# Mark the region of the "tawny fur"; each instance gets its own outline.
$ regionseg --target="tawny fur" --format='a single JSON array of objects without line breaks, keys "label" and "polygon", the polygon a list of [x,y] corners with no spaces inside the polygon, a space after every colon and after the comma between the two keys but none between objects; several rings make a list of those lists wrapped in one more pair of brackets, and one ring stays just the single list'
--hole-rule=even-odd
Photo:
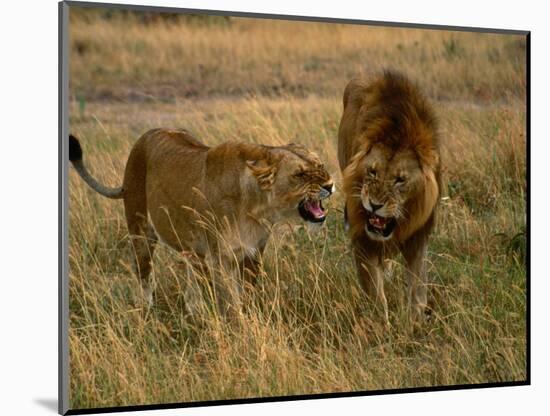
[{"label": "tawny fur", "polygon": [[223,313],[239,304],[243,268],[249,269],[247,275],[254,276],[273,224],[282,220],[300,219],[297,208],[301,200],[316,197],[322,187],[332,186],[332,180],[317,155],[296,144],[274,147],[253,144],[229,142],[215,147],[207,147],[185,130],[155,129],[144,134],[133,147],[126,166],[122,188],[108,189],[95,181],[84,168],[80,146],[76,138],[70,138],[73,165],[88,184],[105,196],[123,199],[128,227],[134,249],[136,268],[149,297],[154,289],[150,277],[152,256],[157,239],[189,258],[203,271],[207,270],[214,278],[218,293],[218,302]]},{"label": "tawny fur", "polygon": [[[383,286],[383,261],[401,251],[406,260],[409,285],[409,303],[412,318],[418,318],[425,313],[427,302],[425,255],[429,236],[435,223],[435,213],[440,191],[440,156],[435,116],[432,109],[417,87],[400,74],[387,72],[370,80],[354,79],[345,88],[343,101],[344,109],[339,128],[338,157],[343,176],[343,187],[346,199],[346,214],[360,282],[368,295],[381,305],[386,321],[388,317],[387,303]],[[397,219],[397,224],[391,236],[383,242],[366,231],[368,216],[365,206],[373,201],[382,206],[381,212]]]}]

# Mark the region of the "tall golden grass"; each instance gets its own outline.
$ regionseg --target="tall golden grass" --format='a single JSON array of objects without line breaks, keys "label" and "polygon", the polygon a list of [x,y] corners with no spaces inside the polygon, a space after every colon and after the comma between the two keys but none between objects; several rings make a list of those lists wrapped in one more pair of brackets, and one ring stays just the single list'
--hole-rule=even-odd
[{"label": "tall golden grass", "polygon": [[262,277],[245,302],[243,325],[230,325],[209,312],[198,322],[186,316],[184,301],[185,278],[178,255],[160,244],[153,265],[158,286],[154,306],[148,311],[141,306],[139,281],[131,272],[131,255],[122,204],[96,195],[74,173],[70,173],[69,240],[70,272],[70,408],[178,402],[524,380],[526,376],[525,153],[525,42],[518,36],[247,19],[154,21],[146,24],[133,16],[104,17],[101,12],[71,8],[70,42],[71,132],[81,138],[87,165],[100,180],[112,186],[120,185],[127,155],[136,139],[150,127],[186,127],[210,146],[229,140],[276,144],[297,141],[317,151],[337,179],[336,139],[343,88],[351,77],[390,67],[404,72],[424,89],[439,115],[446,183],[437,227],[429,248],[430,299],[434,310],[433,322],[420,330],[409,331],[401,262],[394,263],[387,284],[392,329],[385,329],[361,291],[355,276],[341,214],[342,194],[333,196],[326,226],[317,234],[302,226],[280,225],[267,247]]}]

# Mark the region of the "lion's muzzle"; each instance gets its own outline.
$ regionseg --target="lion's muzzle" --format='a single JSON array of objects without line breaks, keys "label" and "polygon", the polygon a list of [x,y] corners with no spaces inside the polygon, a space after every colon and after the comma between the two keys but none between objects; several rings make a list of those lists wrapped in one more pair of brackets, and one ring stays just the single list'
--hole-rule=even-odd
[{"label": "lion's muzzle", "polygon": [[367,211],[367,219],[366,230],[371,236],[380,237],[386,239],[390,237],[394,230],[397,224],[395,217],[383,217],[371,212]]}]

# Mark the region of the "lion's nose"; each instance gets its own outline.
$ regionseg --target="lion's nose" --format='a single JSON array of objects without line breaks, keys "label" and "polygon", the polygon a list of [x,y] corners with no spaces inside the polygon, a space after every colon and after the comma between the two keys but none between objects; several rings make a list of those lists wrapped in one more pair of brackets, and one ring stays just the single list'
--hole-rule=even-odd
[{"label": "lion's nose", "polygon": [[370,204],[372,208],[373,213],[377,211],[377,210],[383,206],[383,204],[376,204],[371,201],[373,200],[369,200]]}]

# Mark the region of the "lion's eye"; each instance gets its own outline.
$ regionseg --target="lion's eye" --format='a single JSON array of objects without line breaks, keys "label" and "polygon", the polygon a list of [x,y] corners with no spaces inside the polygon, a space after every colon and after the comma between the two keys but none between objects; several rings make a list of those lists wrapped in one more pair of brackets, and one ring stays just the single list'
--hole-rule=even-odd
[{"label": "lion's eye", "polygon": [[402,184],[406,182],[406,179],[405,178],[401,176],[397,176],[395,179],[395,184],[398,185]]},{"label": "lion's eye", "polygon": [[294,177],[299,178],[304,178],[306,174],[306,172],[304,171],[299,171],[294,174]]},{"label": "lion's eye", "polygon": [[376,170],[372,168],[369,168],[368,171],[368,175],[373,178],[376,178],[377,174]]}]

